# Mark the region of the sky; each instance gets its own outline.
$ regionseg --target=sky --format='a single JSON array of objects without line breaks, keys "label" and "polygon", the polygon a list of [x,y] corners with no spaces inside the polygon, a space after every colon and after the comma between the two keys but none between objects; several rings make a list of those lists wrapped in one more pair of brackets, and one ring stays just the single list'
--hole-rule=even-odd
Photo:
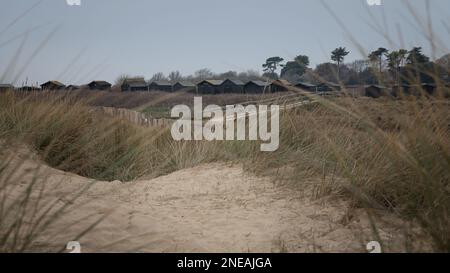
[{"label": "sky", "polygon": [[427,54],[438,57],[450,52],[446,46],[450,44],[450,0],[430,0],[429,14],[432,19],[433,39],[437,42],[433,51],[428,38],[426,0],[381,0],[382,6],[369,6],[366,0],[81,0],[81,6],[69,6],[66,0],[0,0],[0,81],[18,85],[42,83],[50,79],[59,80],[66,84],[83,84],[93,80],[105,80],[113,82],[121,73],[149,78],[155,73],[179,70],[184,76],[202,68],[208,68],[215,72],[258,70],[268,57],[277,56],[289,60],[300,54],[310,56],[311,67],[330,60],[330,51],[342,45],[351,51],[344,61],[349,62],[363,57],[370,51],[382,46],[390,49],[407,48],[422,46]]}]

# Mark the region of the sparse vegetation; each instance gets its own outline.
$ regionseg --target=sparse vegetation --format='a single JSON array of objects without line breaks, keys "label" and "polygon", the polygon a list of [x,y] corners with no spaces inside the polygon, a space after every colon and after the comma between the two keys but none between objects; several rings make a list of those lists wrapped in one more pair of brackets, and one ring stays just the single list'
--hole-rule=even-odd
[{"label": "sparse vegetation", "polygon": [[418,222],[433,240],[436,251],[450,252],[449,224],[450,204],[450,166],[449,162],[450,148],[450,133],[448,125],[450,121],[449,105],[448,101],[431,100],[385,101],[340,99],[315,105],[307,109],[299,109],[283,116],[281,149],[273,154],[261,154],[248,165],[259,173],[272,168],[280,169],[283,178],[300,187],[305,186],[301,184],[307,176],[325,176],[327,183],[312,186],[318,196],[331,194],[346,195],[354,200],[354,205],[376,209],[384,209],[397,214],[402,217]]},{"label": "sparse vegetation", "polygon": [[[144,176],[156,176],[207,162],[220,161],[243,163],[246,169],[260,175],[270,175],[295,187],[313,188],[313,198],[337,194],[352,199],[354,206],[385,210],[420,224],[425,232],[433,239],[435,250],[448,252],[450,243],[448,218],[450,211],[449,186],[450,178],[449,107],[447,99],[413,98],[401,100],[352,98],[318,99],[319,103],[285,112],[281,118],[281,147],[276,153],[263,153],[258,150],[258,143],[245,141],[223,142],[174,142],[167,131],[156,131],[137,127],[128,123],[101,116],[92,111],[81,101],[68,98],[52,99],[32,96],[20,99],[11,94],[1,94],[0,125],[3,139],[20,139],[34,147],[44,160],[55,167],[97,179],[110,180],[129,180]],[[310,185],[301,184],[309,177],[324,177],[325,183]]]},{"label": "sparse vegetation", "polygon": [[69,171],[88,177],[104,180],[113,180],[117,179],[127,181],[134,179],[146,173],[153,164],[148,164],[154,154],[149,149],[154,145],[143,145],[157,140],[143,137],[153,134],[156,139],[159,134],[145,133],[145,129],[117,120],[100,115],[80,101],[76,101],[68,97],[62,98],[49,96],[29,96],[25,98],[18,98],[13,93],[1,94],[0,105],[0,138],[20,140],[28,144],[37,151],[48,164],[62,170]]},{"label": "sparse vegetation", "polygon": [[[143,128],[129,122],[101,114],[94,106],[102,106],[133,109],[155,118],[169,118],[170,107],[179,104],[192,105],[194,92],[94,92],[89,90],[50,92],[32,92],[34,87],[22,87],[31,92],[11,92],[10,87],[0,93],[0,252],[24,252],[43,249],[37,240],[40,234],[70,209],[77,210],[71,205],[90,185],[77,189],[71,194],[43,204],[47,177],[37,169],[23,171],[20,166],[32,157],[54,168],[97,180],[130,182],[143,177],[152,178],[204,163],[220,161],[238,163],[254,175],[271,177],[280,185],[303,190],[312,199],[330,197],[348,200],[352,208],[364,208],[370,214],[375,211],[392,214],[414,226],[418,226],[435,252],[450,252],[450,103],[448,99],[450,56],[446,55],[440,59],[430,58],[424,54],[421,47],[406,49],[393,44],[389,49],[381,47],[371,52],[365,52],[360,47],[362,59],[349,64],[343,63],[349,52],[343,47],[336,48],[331,54],[331,62],[322,63],[311,69],[308,55],[299,55],[283,64],[284,59],[278,56],[267,59],[263,66],[265,74],[261,76],[258,71],[214,73],[209,68],[203,68],[188,76],[183,76],[178,70],[166,75],[161,72],[155,73],[149,80],[174,82],[182,80],[194,82],[206,79],[240,79],[245,81],[267,79],[290,79],[314,83],[333,82],[342,84],[342,93],[334,97],[322,97],[307,93],[313,103],[282,112],[280,119],[280,149],[270,154],[259,151],[260,143],[253,141],[231,141],[219,142],[197,141],[173,141],[169,128]],[[395,98],[387,96],[377,99],[349,96],[345,87],[354,84],[361,86],[368,84],[392,86],[410,85],[415,91],[406,95],[400,87]],[[216,104],[221,106],[251,101],[257,103],[273,98],[281,98],[286,94],[249,95],[245,94],[202,95],[204,104]],[[21,45],[5,69],[2,81],[11,73],[14,85],[22,77],[28,65],[50,40],[53,32],[39,45],[23,66],[17,67],[28,32]],[[427,39],[433,52],[437,45],[430,18],[423,20],[415,16]],[[95,217],[80,233],[80,238],[103,220]],[[135,76],[124,74],[116,79],[116,86]],[[377,217],[370,218],[374,233],[377,238]],[[423,83],[432,84],[436,92],[425,92]],[[26,16],[22,15],[11,22],[2,33]],[[288,248],[280,238],[278,245],[282,253]],[[423,251],[429,249],[413,249],[405,242],[405,251]],[[26,152],[20,153],[23,146]]]}]

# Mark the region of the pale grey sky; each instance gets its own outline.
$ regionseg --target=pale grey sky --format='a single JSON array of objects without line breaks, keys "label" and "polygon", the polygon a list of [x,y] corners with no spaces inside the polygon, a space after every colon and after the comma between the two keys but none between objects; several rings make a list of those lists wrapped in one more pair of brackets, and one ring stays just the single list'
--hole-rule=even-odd
[{"label": "pale grey sky", "polygon": [[[124,73],[149,77],[154,73],[178,70],[184,74],[190,74],[201,68],[209,68],[216,72],[224,72],[229,70],[244,71],[248,69],[261,70],[261,65],[267,57],[278,56],[289,59],[301,54],[310,56],[312,66],[329,60],[330,51],[339,46],[344,46],[352,51],[345,62],[361,58],[362,54],[355,43],[359,43],[366,52],[382,46],[390,48],[421,46],[431,55],[431,47],[421,26],[420,20],[426,20],[426,0],[383,0],[383,6],[368,6],[365,0],[160,0],[82,0],[81,6],[68,6],[65,0],[0,0],[0,74],[5,82],[15,81],[18,86],[28,78],[28,83],[41,82],[50,79],[58,79],[67,84],[73,83],[82,84],[94,79],[104,79],[113,82],[118,75]],[[430,0],[432,25],[439,42],[436,53],[438,57],[448,52],[450,25],[449,18],[450,0]],[[389,39],[377,30],[378,27],[388,34]],[[330,8],[338,20],[332,16],[326,7]]]}]

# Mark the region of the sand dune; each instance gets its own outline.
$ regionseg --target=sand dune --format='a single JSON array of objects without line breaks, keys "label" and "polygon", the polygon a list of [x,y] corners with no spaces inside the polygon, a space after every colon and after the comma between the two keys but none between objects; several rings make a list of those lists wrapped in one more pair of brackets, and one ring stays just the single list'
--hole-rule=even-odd
[{"label": "sand dune", "polygon": [[[190,169],[182,170],[159,178],[126,183],[97,181],[73,203],[67,213],[45,230],[33,248],[37,251],[58,251],[63,248],[67,242],[76,240],[81,243],[82,252],[272,252],[286,251],[291,252],[358,252],[365,251],[365,244],[374,239],[363,213],[355,211],[349,216],[346,202],[342,200],[323,200],[311,201],[303,192],[274,185],[270,179],[255,177],[244,172],[241,167],[223,164],[207,164]],[[68,203],[71,195],[92,182],[88,179],[40,165],[36,160],[26,159],[15,175],[27,173],[18,182],[25,183],[37,172],[46,185],[44,197],[46,201],[57,200],[58,205]],[[402,245],[401,230],[393,226],[394,217],[386,216],[390,224],[380,228],[382,237],[389,243],[390,250],[401,250]],[[109,214],[96,228],[81,238],[76,237],[89,223],[107,214]],[[21,190],[11,190],[11,201]]]}]

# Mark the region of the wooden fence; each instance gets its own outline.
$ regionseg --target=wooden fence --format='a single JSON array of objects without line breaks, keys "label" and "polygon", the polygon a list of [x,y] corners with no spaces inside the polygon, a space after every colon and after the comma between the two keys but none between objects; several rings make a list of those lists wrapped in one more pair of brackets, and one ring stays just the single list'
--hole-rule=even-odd
[{"label": "wooden fence", "polygon": [[[95,107],[96,110],[104,114],[121,119],[126,120],[134,124],[141,126],[158,128],[169,127],[174,123],[174,120],[161,118],[159,119],[153,118],[143,113],[127,109],[122,108],[108,107]],[[255,102],[244,102],[240,105],[259,104],[271,105],[273,104],[280,105],[280,110],[282,111],[298,107],[304,106],[313,102],[312,100],[302,95],[297,93],[298,94],[289,94],[285,96],[278,98],[272,98],[268,100],[261,101]],[[225,120],[234,119],[238,118],[233,114],[232,116],[225,116]],[[220,107],[221,111],[222,109],[225,113],[225,107]]]},{"label": "wooden fence", "polygon": [[110,107],[96,107],[95,109],[100,112],[117,118],[126,120],[134,124],[147,127],[160,127],[160,128],[164,127],[171,126],[174,121],[170,119],[158,119],[152,118],[143,113],[127,109]]}]

